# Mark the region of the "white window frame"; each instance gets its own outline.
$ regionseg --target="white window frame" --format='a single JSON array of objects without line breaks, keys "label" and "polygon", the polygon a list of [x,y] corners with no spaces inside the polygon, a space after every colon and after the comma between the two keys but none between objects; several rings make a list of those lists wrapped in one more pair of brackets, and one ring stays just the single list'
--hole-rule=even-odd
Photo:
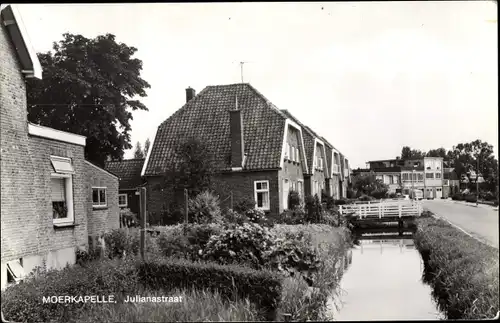
[{"label": "white window frame", "polygon": [[[304,197],[304,181],[302,179],[298,179],[297,182],[297,191],[301,199]],[[300,188],[298,187],[300,186]],[[300,182],[300,185],[299,184]]]},{"label": "white window frame", "polygon": [[55,173],[51,173],[51,178],[64,178],[65,182],[65,196],[67,212],[67,217],[65,218],[53,219],[53,210],[51,206],[51,208],[53,223],[59,225],[70,224],[74,224],[74,212],[73,191],[73,187],[72,174]]},{"label": "white window frame", "polygon": [[[93,186],[92,189],[92,205],[94,209],[105,208],[107,208],[107,203],[108,199],[107,192],[107,187]],[[105,204],[94,204],[93,197],[93,192],[96,188],[98,191],[98,198],[100,203],[100,197],[99,190],[104,190],[105,194]]]},{"label": "white window frame", "polygon": [[[128,205],[128,195],[125,193],[120,193],[118,196],[118,206],[121,207],[127,207]],[[120,204],[120,197],[124,197],[123,196],[125,197],[125,204]]]},{"label": "white window frame", "polygon": [[299,150],[296,146],[294,149],[295,149],[296,162],[299,163],[300,163],[300,155]]},{"label": "white window frame", "polygon": [[[269,181],[267,180],[256,180],[258,181],[254,181],[254,192],[255,208],[258,209],[266,211],[270,210],[270,188]],[[268,204],[267,206],[259,207],[257,203],[258,203],[258,193],[267,193],[268,195],[268,200],[267,198]],[[260,183],[266,183],[267,185],[267,189],[257,189],[257,184],[259,184]]]}]

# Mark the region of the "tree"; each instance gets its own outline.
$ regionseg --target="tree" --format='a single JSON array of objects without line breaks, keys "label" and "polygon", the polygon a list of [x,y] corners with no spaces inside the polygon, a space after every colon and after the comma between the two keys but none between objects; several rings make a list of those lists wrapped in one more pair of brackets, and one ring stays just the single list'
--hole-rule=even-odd
[{"label": "tree", "polygon": [[429,150],[425,156],[428,157],[441,157],[445,159],[447,158],[447,151],[446,149],[441,147],[442,148],[434,149]]},{"label": "tree", "polygon": [[385,197],[389,189],[388,185],[384,184],[381,180],[376,179],[376,176],[372,173],[366,175],[362,175],[354,181],[353,179],[352,187],[356,192],[357,196],[365,195],[372,196],[379,199]]},{"label": "tree", "polygon": [[138,49],[115,41],[115,35],[109,34],[90,39],[81,36],[65,33],[62,41],[53,44],[53,52],[39,53],[39,58],[44,70],[42,80],[28,79],[27,84],[28,118],[30,122],[81,135],[86,136],[85,158],[101,166],[109,155],[113,159],[122,160],[125,150],[132,148],[130,141],[131,126],[129,122],[132,118],[131,110],[149,110],[136,97],[146,97],[145,89],[150,88],[149,84],[141,78],[142,61],[132,57]]},{"label": "tree", "polygon": [[411,159],[411,148],[407,146],[404,146],[402,149],[401,155],[401,159],[405,160],[410,159]]},{"label": "tree", "polygon": [[144,154],[144,150],[143,152],[140,142],[138,141],[136,144],[135,150],[134,153],[134,158],[138,159],[142,159],[145,158]]},{"label": "tree", "polygon": [[145,142],[144,149],[144,156],[147,156],[149,149],[150,145],[150,141],[148,137]]},{"label": "tree", "polygon": [[425,153],[419,150],[412,149],[408,146],[404,146],[402,149],[401,155],[401,159],[405,160],[414,159],[420,159],[424,157],[425,157]]}]

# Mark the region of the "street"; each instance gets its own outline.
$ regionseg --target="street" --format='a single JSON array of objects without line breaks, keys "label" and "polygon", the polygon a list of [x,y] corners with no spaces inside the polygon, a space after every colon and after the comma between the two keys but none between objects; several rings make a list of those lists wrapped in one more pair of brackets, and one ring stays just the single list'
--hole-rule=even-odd
[{"label": "street", "polygon": [[478,207],[469,206],[448,200],[424,200],[423,203],[424,208],[432,212],[438,216],[444,217],[450,222],[459,227],[471,235],[499,249],[499,235],[498,212],[499,211],[492,208],[482,206]]}]

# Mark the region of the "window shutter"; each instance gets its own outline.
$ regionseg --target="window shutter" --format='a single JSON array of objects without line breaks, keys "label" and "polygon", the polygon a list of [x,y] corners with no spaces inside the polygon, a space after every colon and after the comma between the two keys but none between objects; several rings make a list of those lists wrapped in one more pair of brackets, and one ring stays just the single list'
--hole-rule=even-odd
[{"label": "window shutter", "polygon": [[65,180],[62,178],[52,178],[51,181],[51,195],[52,201],[58,202],[65,201]]}]

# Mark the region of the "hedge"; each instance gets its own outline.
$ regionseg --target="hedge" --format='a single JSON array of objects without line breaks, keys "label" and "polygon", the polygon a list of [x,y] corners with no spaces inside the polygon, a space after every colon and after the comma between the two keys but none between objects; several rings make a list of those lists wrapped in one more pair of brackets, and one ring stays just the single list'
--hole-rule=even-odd
[{"label": "hedge", "polygon": [[233,299],[238,297],[247,298],[261,308],[266,314],[267,320],[275,320],[277,315],[281,297],[282,287],[282,277],[277,273],[265,270],[254,270],[249,268],[233,265],[226,265],[224,266],[213,263],[191,262],[180,259],[162,259],[147,262],[139,265],[139,272],[140,282],[146,286],[160,288],[168,290],[177,288],[196,289],[204,289],[220,293],[229,299]]},{"label": "hedge", "polygon": [[433,287],[433,295],[441,311],[446,315],[447,319],[483,319],[492,318],[499,312],[499,257],[497,249],[484,244],[456,229],[443,220],[428,217],[417,219],[417,230],[414,236],[415,244],[422,256],[424,263],[424,280]]}]

